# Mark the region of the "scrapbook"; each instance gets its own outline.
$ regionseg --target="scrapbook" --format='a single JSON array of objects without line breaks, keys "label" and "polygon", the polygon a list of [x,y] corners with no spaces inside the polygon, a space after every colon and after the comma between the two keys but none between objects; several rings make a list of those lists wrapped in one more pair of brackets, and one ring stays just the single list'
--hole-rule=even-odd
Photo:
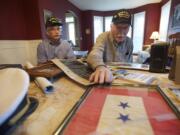
[{"label": "scrapbook", "polygon": [[65,60],[53,59],[52,62],[58,67],[70,78],[78,83],[83,85],[88,86],[92,84],[94,84],[89,81],[89,79],[90,76],[93,72],[93,70],[83,63],[82,63],[78,61],[71,61]]},{"label": "scrapbook", "polygon": [[62,70],[59,69],[55,64],[50,61],[48,62],[47,62],[43,64],[36,66],[37,67],[27,68],[26,70],[30,76],[31,77],[33,78],[38,77],[44,77],[49,79],[52,80],[57,76],[63,73]]}]

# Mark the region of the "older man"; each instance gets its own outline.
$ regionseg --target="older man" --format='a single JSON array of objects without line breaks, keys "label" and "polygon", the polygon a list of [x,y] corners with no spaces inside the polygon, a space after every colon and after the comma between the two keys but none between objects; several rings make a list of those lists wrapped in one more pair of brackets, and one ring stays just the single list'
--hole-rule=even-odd
[{"label": "older man", "polygon": [[66,41],[61,39],[62,24],[57,18],[53,17],[47,19],[46,24],[46,31],[47,39],[40,43],[37,49],[38,64],[43,63],[55,58],[62,59],[75,59],[75,56],[72,49],[71,45]]},{"label": "older man", "polygon": [[95,70],[93,74],[90,77],[90,81],[101,84],[104,83],[109,83],[113,81],[113,77],[111,71],[106,67],[105,62],[132,62],[132,58],[133,46],[132,40],[128,37],[127,36],[128,31],[131,24],[131,16],[130,12],[124,9],[121,10],[119,10],[116,14],[115,13],[112,20],[111,29],[109,32],[105,32],[99,35],[93,48],[89,55],[87,60],[89,65]]}]

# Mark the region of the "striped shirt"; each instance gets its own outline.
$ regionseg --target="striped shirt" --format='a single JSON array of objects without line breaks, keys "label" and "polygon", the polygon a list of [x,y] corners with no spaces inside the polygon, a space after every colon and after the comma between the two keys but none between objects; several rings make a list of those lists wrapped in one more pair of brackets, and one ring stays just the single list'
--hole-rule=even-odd
[{"label": "striped shirt", "polygon": [[62,59],[74,59],[76,58],[74,54],[71,46],[68,42],[64,40],[60,40],[60,42],[55,44],[54,44],[49,40],[45,40],[41,43],[40,43],[37,49],[37,53],[38,63],[43,63],[50,60],[55,58]]},{"label": "striped shirt", "polygon": [[105,32],[99,35],[94,46],[92,50],[88,56],[87,61],[90,66],[94,69],[98,66],[103,65],[105,65],[105,62],[132,62],[132,58],[133,46],[132,40],[128,37],[121,43],[117,44],[114,40],[112,35],[110,31],[109,32]]}]

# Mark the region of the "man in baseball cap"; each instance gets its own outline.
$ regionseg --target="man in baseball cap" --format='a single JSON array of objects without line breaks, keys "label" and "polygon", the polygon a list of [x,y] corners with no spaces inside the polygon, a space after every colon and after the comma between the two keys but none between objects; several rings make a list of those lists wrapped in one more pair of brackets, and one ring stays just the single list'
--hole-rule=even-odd
[{"label": "man in baseball cap", "polygon": [[131,25],[131,15],[129,11],[127,10],[121,9],[123,10],[120,10],[116,13],[114,15],[112,19],[112,22],[115,24],[127,24]]},{"label": "man in baseball cap", "polygon": [[87,60],[89,65],[95,70],[93,74],[90,77],[90,81],[101,84],[104,83],[111,83],[113,80],[113,76],[111,72],[105,64],[107,62],[132,62],[132,58],[133,46],[132,40],[128,37],[127,38],[127,34],[131,25],[131,14],[128,10],[124,9],[121,9],[113,15],[111,27],[111,31],[105,32],[99,35],[93,48],[89,55]]},{"label": "man in baseball cap", "polygon": [[54,26],[62,26],[62,22],[57,18],[55,17],[51,17],[46,20],[46,25],[45,23],[46,28]]},{"label": "man in baseball cap", "polygon": [[46,31],[47,39],[43,40],[42,43],[40,43],[37,49],[38,64],[43,63],[55,58],[62,59],[75,59],[75,56],[72,49],[71,45],[66,41],[61,39],[62,31],[62,23],[58,18],[54,17],[49,17],[51,18],[48,18],[45,25],[46,29]]}]

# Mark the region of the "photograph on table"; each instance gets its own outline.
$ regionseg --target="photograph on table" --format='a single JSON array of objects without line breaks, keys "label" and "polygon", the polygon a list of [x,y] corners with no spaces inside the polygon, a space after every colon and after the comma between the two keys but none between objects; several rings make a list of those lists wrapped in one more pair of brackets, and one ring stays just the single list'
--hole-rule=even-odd
[{"label": "photograph on table", "polygon": [[139,85],[140,86],[126,85],[115,85],[113,86],[100,86],[92,87],[88,95],[78,108],[76,111],[72,112],[73,116],[68,120],[64,123],[61,131],[56,132],[56,134],[70,135],[89,135],[93,134],[104,135],[126,135],[130,134],[145,135],[163,135],[169,133],[172,135],[180,135],[180,122],[178,117],[180,112],[177,113],[171,103],[166,98],[162,96],[159,88],[155,86]]}]

